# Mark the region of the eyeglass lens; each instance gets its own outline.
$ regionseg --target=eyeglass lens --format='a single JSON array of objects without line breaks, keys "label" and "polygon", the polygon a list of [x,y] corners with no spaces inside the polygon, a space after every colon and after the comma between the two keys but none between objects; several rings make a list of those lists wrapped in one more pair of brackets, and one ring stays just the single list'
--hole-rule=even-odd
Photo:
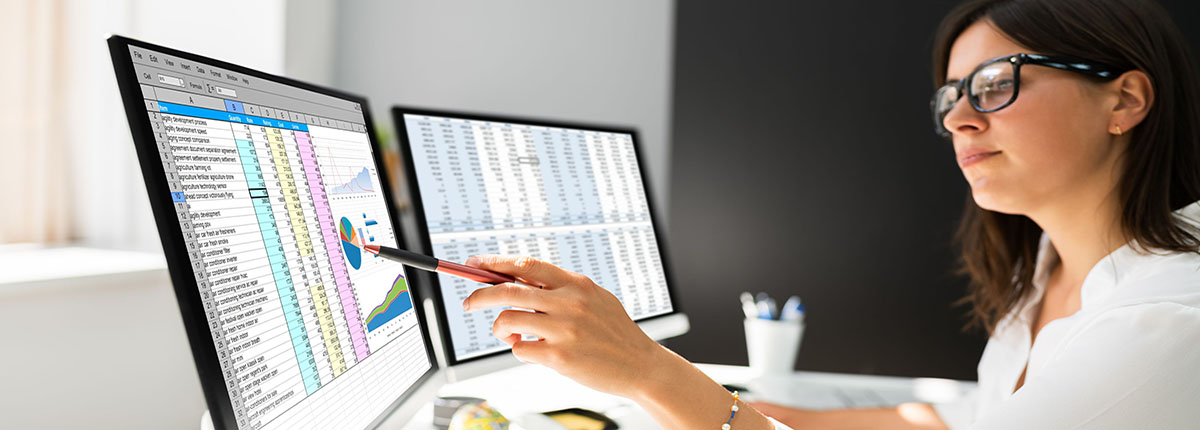
[{"label": "eyeglass lens", "polygon": [[[1016,93],[1015,65],[1007,61],[1001,61],[986,65],[980,68],[967,78],[966,92],[965,96],[978,111],[987,112],[996,110],[1011,102]],[[944,127],[944,118],[954,107],[963,95],[959,94],[958,85],[949,84],[939,89],[935,95],[933,104],[935,125],[940,134],[945,135],[950,134]]]}]

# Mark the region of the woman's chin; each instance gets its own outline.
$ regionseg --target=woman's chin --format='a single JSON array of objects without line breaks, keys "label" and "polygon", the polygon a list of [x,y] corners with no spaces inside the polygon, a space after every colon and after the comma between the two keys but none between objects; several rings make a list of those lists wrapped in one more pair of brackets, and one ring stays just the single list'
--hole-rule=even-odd
[{"label": "woman's chin", "polygon": [[985,177],[976,181],[971,184],[972,197],[977,206],[983,209],[995,212],[1010,214],[1015,214],[1019,212],[1013,203],[1014,200],[1011,195],[1001,192]]}]

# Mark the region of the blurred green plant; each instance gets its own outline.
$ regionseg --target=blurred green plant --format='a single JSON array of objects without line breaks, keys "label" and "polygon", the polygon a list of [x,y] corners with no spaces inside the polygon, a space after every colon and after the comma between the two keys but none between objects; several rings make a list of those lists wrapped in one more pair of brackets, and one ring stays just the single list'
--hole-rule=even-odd
[{"label": "blurred green plant", "polygon": [[377,124],[375,128],[375,132],[378,142],[379,148],[384,151],[391,151],[398,148],[398,143],[392,139],[393,135],[391,129],[383,125],[379,125]]}]

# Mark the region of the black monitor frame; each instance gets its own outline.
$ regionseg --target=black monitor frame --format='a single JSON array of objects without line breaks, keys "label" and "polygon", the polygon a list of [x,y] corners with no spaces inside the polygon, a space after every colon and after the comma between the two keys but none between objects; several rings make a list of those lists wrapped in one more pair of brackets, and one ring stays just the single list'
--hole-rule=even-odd
[{"label": "black monitor frame", "polygon": [[[664,231],[659,221],[661,217],[655,208],[654,197],[645,167],[644,155],[637,130],[632,128],[602,125],[455,111],[447,111],[401,106],[396,105],[391,111],[400,143],[399,148],[405,166],[406,182],[417,232],[405,232],[417,238],[417,243],[421,248],[415,251],[428,255],[434,255],[412,154],[412,150],[404,115],[409,114],[415,115],[518,124],[547,127],[577,129],[630,135],[632,140],[654,231],[672,308],[671,312],[635,320],[639,323],[665,318],[682,313],[671,273]],[[436,315],[439,331],[448,367],[511,353],[511,348],[460,360],[455,353],[445,308],[443,295],[438,276],[434,274],[421,274],[431,288],[430,295],[437,309]]]},{"label": "black monitor frame", "polygon": [[[393,226],[398,226],[392,191],[382,159],[367,101],[364,97],[269,74],[222,61],[112,34],[107,40],[120,92],[144,179],[188,339],[208,408],[214,425],[217,430],[238,428],[200,296],[182,232],[178,224],[165,173],[158,154],[150,119],[146,112],[142,94],[134,69],[129,47],[138,47],[229,70],[241,74],[351,101],[360,104],[384,197],[389,204],[388,214]],[[411,294],[430,368],[372,422],[376,426],[436,373],[438,368],[418,288],[410,288]],[[397,242],[403,243],[401,229],[397,228]]]}]

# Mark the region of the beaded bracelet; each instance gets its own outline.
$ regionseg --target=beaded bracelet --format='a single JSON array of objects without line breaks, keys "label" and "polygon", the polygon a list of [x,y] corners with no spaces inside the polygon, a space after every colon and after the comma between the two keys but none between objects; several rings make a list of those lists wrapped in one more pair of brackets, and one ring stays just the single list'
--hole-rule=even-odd
[{"label": "beaded bracelet", "polygon": [[730,416],[727,422],[721,426],[722,430],[730,430],[732,421],[738,409],[737,403],[739,399],[739,395],[738,391],[733,391],[732,395],[734,399],[733,405],[731,407],[731,411]]}]

